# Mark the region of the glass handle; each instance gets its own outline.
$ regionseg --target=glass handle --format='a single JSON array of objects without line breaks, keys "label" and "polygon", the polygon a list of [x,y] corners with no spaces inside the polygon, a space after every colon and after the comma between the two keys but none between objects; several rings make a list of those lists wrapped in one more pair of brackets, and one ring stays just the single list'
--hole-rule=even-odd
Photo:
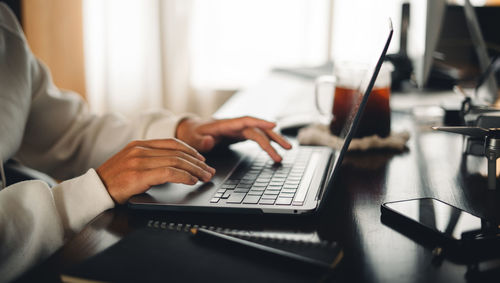
[{"label": "glass handle", "polygon": [[315,96],[315,106],[319,113],[325,116],[331,116],[331,113],[326,112],[321,108],[321,104],[319,94],[319,90],[322,85],[328,84],[335,85],[336,79],[334,76],[328,75],[324,75],[326,76],[321,76],[316,79],[315,82],[314,92]]}]

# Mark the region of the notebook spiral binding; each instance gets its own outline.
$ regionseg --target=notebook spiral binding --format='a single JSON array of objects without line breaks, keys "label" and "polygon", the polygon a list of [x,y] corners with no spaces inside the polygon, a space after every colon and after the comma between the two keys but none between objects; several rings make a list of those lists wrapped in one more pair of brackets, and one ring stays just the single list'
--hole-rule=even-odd
[{"label": "notebook spiral binding", "polygon": [[147,223],[148,228],[167,230],[182,232],[188,232],[193,228],[202,228],[224,234],[258,242],[272,242],[301,245],[309,245],[317,247],[329,248],[336,247],[338,243],[325,240],[321,240],[317,234],[318,233],[301,233],[279,232],[267,232],[233,229],[207,225],[189,224],[177,223],[150,219]]}]

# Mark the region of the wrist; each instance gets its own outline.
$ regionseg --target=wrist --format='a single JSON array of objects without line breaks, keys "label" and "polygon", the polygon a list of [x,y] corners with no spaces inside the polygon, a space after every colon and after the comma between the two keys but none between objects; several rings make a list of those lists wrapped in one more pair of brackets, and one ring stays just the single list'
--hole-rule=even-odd
[{"label": "wrist", "polygon": [[189,129],[193,119],[192,117],[185,117],[178,122],[175,133],[175,138],[182,140],[185,136],[185,133],[190,130]]},{"label": "wrist", "polygon": [[114,191],[111,189],[110,188],[109,184],[107,183],[103,177],[103,173],[101,171],[101,167],[95,169],[97,175],[101,182],[105,188],[110,197],[113,201],[115,205],[116,205],[121,203],[118,201]]}]

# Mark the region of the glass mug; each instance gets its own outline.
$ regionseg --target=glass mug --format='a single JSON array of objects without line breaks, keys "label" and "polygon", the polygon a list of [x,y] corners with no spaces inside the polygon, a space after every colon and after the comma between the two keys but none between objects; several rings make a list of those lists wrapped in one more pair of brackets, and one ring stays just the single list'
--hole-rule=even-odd
[{"label": "glass mug", "polygon": [[[367,71],[370,72],[373,70],[367,70],[364,65],[351,63],[345,63],[334,69],[334,75],[329,75],[318,77],[315,83],[315,104],[318,111],[323,115],[328,117],[330,121],[330,129],[331,133],[338,136],[348,134],[342,132],[346,126],[346,122],[352,122],[354,108],[359,106],[363,93],[360,93],[360,85],[369,83],[360,81],[365,77]],[[391,127],[391,117],[389,100],[391,91],[391,73],[393,66],[389,63],[384,63],[381,68],[366,105],[357,129],[353,137],[358,138],[374,135],[382,137],[386,137],[390,135]],[[321,86],[326,84],[333,85],[333,103],[332,110],[328,112],[322,110],[319,92]]]}]

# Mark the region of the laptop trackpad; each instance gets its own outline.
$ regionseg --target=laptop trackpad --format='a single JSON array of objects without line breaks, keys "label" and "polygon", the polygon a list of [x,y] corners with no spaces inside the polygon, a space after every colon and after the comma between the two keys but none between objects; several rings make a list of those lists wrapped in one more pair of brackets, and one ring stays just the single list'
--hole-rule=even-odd
[{"label": "laptop trackpad", "polygon": [[157,202],[165,204],[177,204],[190,203],[194,201],[201,200],[206,200],[211,197],[211,193],[205,197],[205,194],[216,185],[212,182],[204,183],[200,182],[193,186],[189,185],[177,184],[165,184],[153,187],[144,194],[140,196],[144,200],[150,199],[148,202]]},{"label": "laptop trackpad", "polygon": [[214,193],[214,189],[222,183],[243,157],[243,155],[234,150],[228,150],[226,151],[207,155],[207,163],[211,166],[217,169],[216,174],[211,181],[207,183],[199,182],[195,185],[189,185],[168,183],[152,187],[146,193],[132,197],[129,201],[130,205],[139,204],[143,204],[178,205],[200,205],[204,206],[208,204]]}]

